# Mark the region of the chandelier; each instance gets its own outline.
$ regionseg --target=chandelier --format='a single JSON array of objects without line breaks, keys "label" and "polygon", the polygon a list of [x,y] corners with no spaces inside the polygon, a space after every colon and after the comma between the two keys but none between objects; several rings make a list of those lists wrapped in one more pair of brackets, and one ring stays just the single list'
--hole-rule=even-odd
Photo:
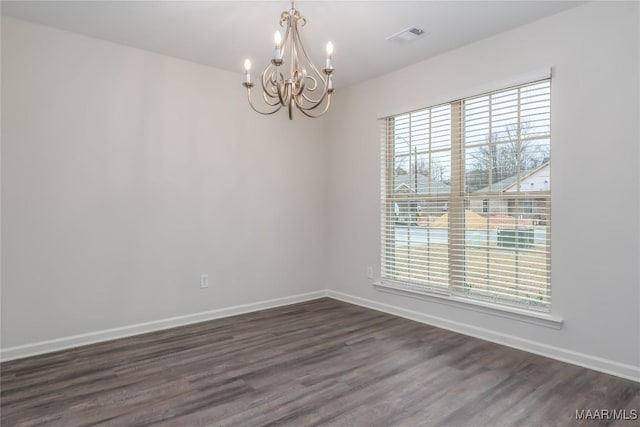
[{"label": "chandelier", "polygon": [[251,64],[249,59],[245,59],[245,80],[242,85],[247,89],[247,98],[252,109],[261,114],[266,115],[274,114],[284,107],[288,110],[289,120],[293,119],[293,113],[294,107],[308,117],[316,118],[326,113],[330,105],[331,96],[334,91],[332,78],[334,69],[332,62],[333,44],[328,42],[326,48],[326,61],[325,66],[320,73],[309,58],[300,38],[299,28],[305,25],[306,21],[294,7],[294,1],[291,0],[291,7],[289,11],[283,11],[280,18],[280,27],[285,28],[284,39],[278,30],[274,35],[275,47],[274,56],[262,73],[260,79],[262,102],[262,108],[257,108],[252,100],[252,91],[253,85],[250,74]]}]

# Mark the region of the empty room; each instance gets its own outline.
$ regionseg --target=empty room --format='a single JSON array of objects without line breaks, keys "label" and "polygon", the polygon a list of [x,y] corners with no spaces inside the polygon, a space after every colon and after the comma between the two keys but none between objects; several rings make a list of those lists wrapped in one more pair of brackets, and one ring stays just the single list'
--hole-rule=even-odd
[{"label": "empty room", "polygon": [[1,136],[0,425],[7,426],[500,426],[640,425],[640,4],[635,1],[0,1]]}]

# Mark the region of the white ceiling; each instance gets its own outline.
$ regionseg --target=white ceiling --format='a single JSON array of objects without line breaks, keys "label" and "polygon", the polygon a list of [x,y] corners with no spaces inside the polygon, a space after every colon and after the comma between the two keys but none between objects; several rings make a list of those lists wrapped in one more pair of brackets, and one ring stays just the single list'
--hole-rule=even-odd
[{"label": "white ceiling", "polygon": [[[298,0],[295,5],[308,22],[301,32],[307,50],[316,64],[322,65],[325,43],[330,40],[335,44],[334,60],[336,86],[341,87],[382,75],[436,55],[581,4],[577,1],[316,1]],[[289,1],[1,1],[2,14],[207,65],[237,73],[240,82],[244,58],[249,57],[255,65],[254,70],[261,70],[273,53],[273,34],[278,27],[280,13],[290,7]],[[413,25],[421,27],[427,34],[421,38],[404,44],[384,40],[389,36]]]}]

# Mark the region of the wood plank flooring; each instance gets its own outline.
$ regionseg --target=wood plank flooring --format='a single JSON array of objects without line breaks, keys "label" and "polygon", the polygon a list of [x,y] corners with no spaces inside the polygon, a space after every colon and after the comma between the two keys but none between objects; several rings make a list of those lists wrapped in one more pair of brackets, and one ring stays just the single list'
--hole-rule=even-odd
[{"label": "wood plank flooring", "polygon": [[303,426],[503,426],[640,425],[638,421],[575,420],[576,410],[625,409],[627,417],[640,408],[640,384],[338,301],[328,298],[102,343],[1,364],[1,426],[259,426],[280,425]]}]

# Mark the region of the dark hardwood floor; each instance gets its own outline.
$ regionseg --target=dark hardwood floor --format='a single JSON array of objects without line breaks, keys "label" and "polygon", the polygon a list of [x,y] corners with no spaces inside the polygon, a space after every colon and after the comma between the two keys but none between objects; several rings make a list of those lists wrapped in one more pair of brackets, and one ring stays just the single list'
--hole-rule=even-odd
[{"label": "dark hardwood floor", "polygon": [[61,351],[1,364],[1,426],[73,426],[96,425],[123,426],[253,426],[276,425],[306,426],[319,425],[344,426],[501,426],[640,425],[640,421],[575,420],[576,410],[626,409],[628,418],[640,407],[640,383],[633,382],[334,300],[324,299]]}]

